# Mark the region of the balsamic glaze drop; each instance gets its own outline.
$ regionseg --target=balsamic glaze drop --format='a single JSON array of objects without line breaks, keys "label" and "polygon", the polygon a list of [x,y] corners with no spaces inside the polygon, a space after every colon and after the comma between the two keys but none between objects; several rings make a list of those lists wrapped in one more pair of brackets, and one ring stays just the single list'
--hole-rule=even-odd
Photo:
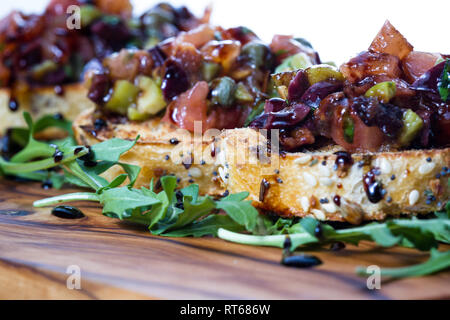
[{"label": "balsamic glaze drop", "polygon": [[19,104],[17,100],[14,97],[10,98],[8,105],[10,110],[10,111],[15,112],[19,109]]},{"label": "balsamic glaze drop", "polygon": [[384,196],[383,189],[381,182],[377,181],[376,178],[376,174],[379,169],[373,168],[371,170],[364,175],[363,180],[364,189],[368,197],[369,201],[373,203],[377,203],[382,200]]},{"label": "balsamic glaze drop", "polygon": [[333,202],[339,207],[341,204],[341,197],[339,195],[335,195],[333,198]]},{"label": "balsamic glaze drop", "polygon": [[353,160],[351,154],[347,152],[343,151],[340,151],[335,153],[335,155],[337,155],[335,162],[335,165],[338,167],[345,168],[350,166],[353,164]]},{"label": "balsamic glaze drop", "polygon": [[54,90],[55,94],[59,96],[63,96],[64,94],[64,90],[62,86],[58,85],[57,84],[54,88]]},{"label": "balsamic glaze drop", "polygon": [[57,217],[64,219],[80,219],[86,216],[78,209],[74,207],[70,206],[59,206],[57,207],[56,207],[52,210],[52,214]]},{"label": "balsamic glaze drop", "polygon": [[318,258],[314,256],[305,254],[301,254],[297,255],[293,255],[287,256],[282,258],[281,264],[289,267],[304,268],[308,268],[316,266],[322,264],[322,261]]}]

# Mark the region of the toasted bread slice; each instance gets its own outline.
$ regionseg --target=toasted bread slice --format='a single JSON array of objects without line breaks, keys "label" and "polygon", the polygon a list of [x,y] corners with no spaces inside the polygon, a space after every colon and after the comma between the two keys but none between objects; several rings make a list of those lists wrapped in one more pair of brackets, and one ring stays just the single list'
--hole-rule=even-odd
[{"label": "toasted bread slice", "polygon": [[[449,199],[448,170],[450,163],[450,149],[418,150],[399,152],[387,152],[368,154],[351,154],[352,163],[346,170],[335,166],[337,156],[333,153],[338,149],[299,153],[289,153],[283,156],[271,158],[271,163],[263,163],[255,151],[267,145],[267,140],[260,132],[250,129],[237,129],[225,132],[220,144],[220,176],[225,188],[233,193],[244,191],[250,192],[250,198],[256,207],[290,217],[295,216],[301,217],[312,216],[323,221],[345,221],[356,224],[366,220],[379,220],[389,216],[427,213],[442,209]],[[379,183],[371,186],[375,193],[382,194],[382,199],[374,204],[370,201],[365,191],[363,182],[365,174],[374,168],[375,180]]]},{"label": "toasted bread slice", "polygon": [[[105,127],[95,131],[93,114],[93,110],[89,110],[79,116],[73,125],[75,136],[79,144],[93,145],[111,138],[117,138],[133,140],[138,136],[140,137],[136,145],[120,158],[123,162],[140,166],[142,170],[136,183],[136,187],[148,186],[152,178],[156,181],[160,176],[174,174],[179,180],[179,186],[183,187],[193,183],[198,183],[200,194],[221,195],[225,190],[219,181],[217,170],[211,151],[212,139],[195,144],[190,133],[162,121],[156,117],[143,122],[128,122],[124,124],[108,121]],[[118,167],[114,167],[104,173],[104,177],[110,181],[123,171]]]},{"label": "toasted bread slice", "polygon": [[[60,114],[69,120],[73,120],[82,112],[95,106],[87,97],[87,91],[81,83],[62,86],[62,91],[61,95],[56,95],[54,87],[50,87],[34,88],[18,97],[19,103],[19,107],[17,111],[11,111],[9,107],[10,94],[10,90],[5,88],[0,88],[0,135],[4,134],[8,128],[17,127],[22,127],[26,126],[22,113],[28,111],[35,120],[47,114]],[[48,132],[48,137],[53,138],[52,133]]]}]

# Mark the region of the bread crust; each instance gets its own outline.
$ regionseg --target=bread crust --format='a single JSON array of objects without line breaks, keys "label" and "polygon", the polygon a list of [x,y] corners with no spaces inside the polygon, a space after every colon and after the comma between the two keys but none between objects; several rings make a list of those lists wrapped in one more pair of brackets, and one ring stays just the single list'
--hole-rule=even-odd
[{"label": "bread crust", "polygon": [[[17,111],[11,111],[9,107],[10,94],[10,90],[6,88],[0,88],[0,135],[4,134],[8,128],[17,127],[22,127],[26,126],[23,117],[23,112],[26,111],[30,113],[33,119],[37,119],[48,114],[61,114],[67,119],[73,121],[82,112],[95,106],[87,97],[87,89],[80,83],[62,85],[62,95],[57,95],[53,86],[34,88],[29,89],[25,94],[21,94],[17,99],[19,100],[19,107]],[[52,137],[53,132],[48,132],[47,136]]]},{"label": "bread crust", "polygon": [[[331,150],[300,153],[290,153],[278,158],[279,163],[264,164],[256,154],[257,147],[267,145],[267,139],[260,133],[251,129],[236,129],[225,132],[221,140],[221,161],[219,168],[222,184],[231,192],[250,191],[250,198],[256,207],[290,217],[313,216],[319,220],[342,221],[358,224],[365,220],[380,220],[390,216],[397,216],[403,214],[420,214],[441,210],[449,199],[448,174],[440,174],[445,168],[450,166],[450,149],[416,150],[397,152],[384,152],[352,155],[353,163],[346,172],[335,167],[336,156]],[[378,168],[376,178],[382,185],[386,193],[380,202],[371,203],[364,189],[363,176],[373,168]],[[261,190],[261,183],[264,178],[270,186]],[[265,190],[265,195],[261,198],[260,193]],[[338,201],[340,205],[335,204],[334,196]],[[243,157],[247,157],[246,161],[242,161]]]},{"label": "bread crust", "polygon": [[[211,148],[212,140],[196,143],[189,132],[163,122],[157,117],[141,122],[114,123],[108,120],[106,126],[99,130],[95,130],[94,124],[93,110],[88,110],[81,114],[76,120],[73,125],[75,136],[79,144],[88,145],[93,145],[111,138],[117,138],[133,140],[138,136],[140,137],[136,145],[121,157],[121,161],[140,166],[142,170],[136,182],[136,187],[148,186],[152,179],[158,180],[159,176],[173,174],[179,179],[179,186],[184,187],[192,183],[198,184],[200,194],[221,195],[225,190],[219,181],[215,161],[211,154]],[[113,167],[102,175],[110,181],[123,171],[120,167]]]}]

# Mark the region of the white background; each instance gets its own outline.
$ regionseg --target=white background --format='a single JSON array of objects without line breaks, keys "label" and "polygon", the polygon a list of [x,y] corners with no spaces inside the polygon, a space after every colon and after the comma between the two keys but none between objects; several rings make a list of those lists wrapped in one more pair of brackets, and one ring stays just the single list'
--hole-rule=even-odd
[{"label": "white background", "polygon": [[[197,14],[201,14],[206,4],[213,3],[213,9],[212,23],[227,27],[243,25],[253,30],[265,41],[270,41],[273,34],[290,34],[308,39],[319,52],[324,61],[332,60],[339,64],[345,61],[357,53],[366,49],[386,19],[390,20],[396,28],[400,30],[416,50],[438,52],[450,54],[450,0],[373,0],[369,1],[343,0],[330,1],[318,0],[178,0],[166,0],[175,5],[186,5]],[[0,16],[4,16],[11,10],[15,8],[28,12],[41,12],[50,0],[1,0],[0,9]],[[136,13],[142,12],[158,2],[154,0],[132,0]]]}]

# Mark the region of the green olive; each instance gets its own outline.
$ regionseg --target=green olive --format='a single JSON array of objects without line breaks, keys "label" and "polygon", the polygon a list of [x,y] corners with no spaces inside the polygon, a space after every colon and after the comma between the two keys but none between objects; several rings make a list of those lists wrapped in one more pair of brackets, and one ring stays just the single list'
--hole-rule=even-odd
[{"label": "green olive", "polygon": [[323,81],[330,80],[344,81],[344,78],[341,72],[336,68],[330,65],[320,64],[322,65],[315,65],[310,67],[305,70],[309,81],[310,85]]},{"label": "green olive", "polygon": [[275,73],[287,72],[288,71],[293,71],[307,68],[313,65],[313,64],[309,56],[302,52],[301,52],[284,59],[283,62],[276,68]]},{"label": "green olive", "polygon": [[237,86],[236,88],[235,95],[234,95],[237,100],[241,102],[250,102],[254,101],[254,98],[244,84],[240,82]]},{"label": "green olive", "polygon": [[130,82],[125,80],[120,80],[115,82],[111,96],[109,100],[104,107],[109,110],[126,116],[128,107],[135,103],[136,99],[140,91],[138,87],[134,85]]},{"label": "green olive", "polygon": [[231,106],[234,101],[234,96],[236,89],[236,84],[234,80],[228,77],[223,77],[217,80],[217,84],[212,91],[212,102],[219,105],[224,106]]},{"label": "green olive", "polygon": [[396,86],[395,82],[391,81],[385,81],[387,82],[382,82],[375,85],[370,88],[365,94],[366,97],[374,97],[378,98],[379,101],[385,103],[389,102],[395,95],[396,93]]},{"label": "green olive", "polygon": [[267,61],[266,62],[266,58],[268,55],[269,51],[268,47],[264,44],[258,41],[254,41],[247,43],[242,49],[242,53],[247,56],[252,64],[255,68],[259,68],[265,65]]},{"label": "green olive", "polygon": [[41,63],[37,65],[34,66],[32,70],[32,74],[33,78],[39,80],[43,78],[47,73],[54,71],[58,69],[58,65],[56,63],[51,60],[46,60]]},{"label": "green olive", "polygon": [[208,82],[213,80],[217,75],[220,71],[221,66],[219,64],[212,62],[205,62],[203,63],[202,72],[204,80],[208,81]]},{"label": "green olive", "polygon": [[399,138],[399,141],[402,146],[407,146],[416,136],[423,127],[423,120],[415,112],[409,109],[403,114],[403,128]]},{"label": "green olive", "polygon": [[96,7],[93,5],[82,5],[80,9],[80,13],[81,25],[82,27],[86,27],[92,23],[95,19],[99,18],[102,14],[100,10]]},{"label": "green olive", "polygon": [[129,120],[134,121],[141,121],[145,120],[149,118],[149,114],[145,113],[141,113],[134,107],[129,107],[127,110],[127,116]]},{"label": "green olive", "polygon": [[145,76],[140,76],[138,79],[138,86],[141,91],[141,95],[138,97],[136,105],[137,105],[137,111],[142,114],[150,115],[154,115],[166,107],[166,103],[161,89],[157,82],[150,78]]}]

